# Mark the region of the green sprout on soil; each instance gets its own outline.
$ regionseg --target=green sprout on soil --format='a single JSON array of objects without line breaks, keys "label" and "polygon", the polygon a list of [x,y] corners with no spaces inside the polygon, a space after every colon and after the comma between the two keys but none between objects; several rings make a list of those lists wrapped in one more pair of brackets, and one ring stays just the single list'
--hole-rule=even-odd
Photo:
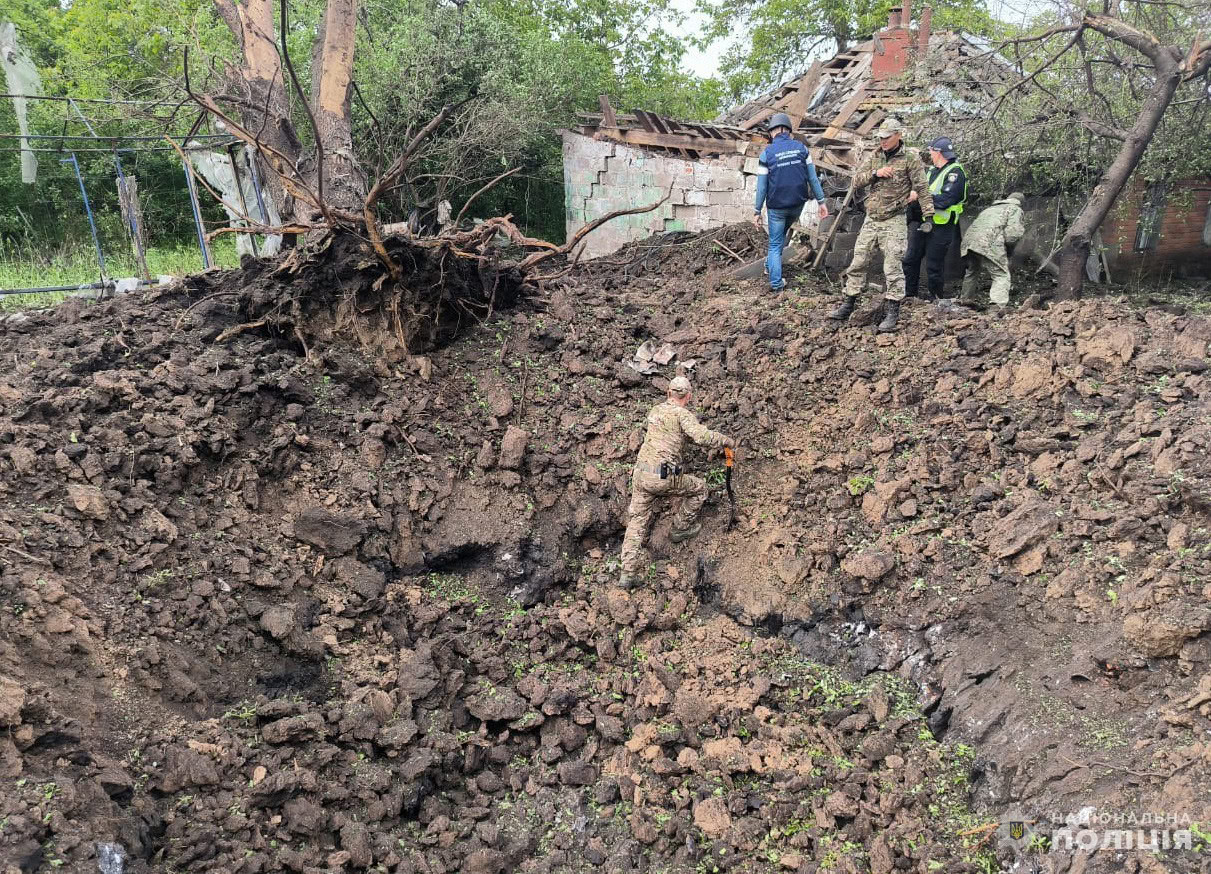
[{"label": "green sprout on soil", "polygon": [[256,709],[254,704],[250,701],[244,701],[234,707],[230,708],[224,712],[223,717],[226,719],[233,719],[246,722],[251,721],[256,717]]},{"label": "green sprout on soil", "polygon": [[718,487],[725,484],[726,476],[726,470],[722,467],[713,467],[706,474],[705,479],[708,485]]},{"label": "green sprout on soil", "polygon": [[873,477],[865,474],[851,476],[846,485],[851,495],[857,497],[867,492],[874,483]]},{"label": "green sprout on soil", "polygon": [[445,574],[434,572],[429,574],[426,580],[425,588],[429,594],[451,602],[466,599],[476,600],[469,585],[464,578],[456,574]]},{"label": "green sprout on soil", "polygon": [[1191,848],[1193,852],[1200,853],[1211,850],[1211,824],[1207,824],[1195,822],[1188,825],[1193,839]]},{"label": "green sprout on soil", "polygon": [[154,588],[165,584],[174,576],[174,572],[170,569],[165,568],[147,575],[144,579],[147,588]]}]

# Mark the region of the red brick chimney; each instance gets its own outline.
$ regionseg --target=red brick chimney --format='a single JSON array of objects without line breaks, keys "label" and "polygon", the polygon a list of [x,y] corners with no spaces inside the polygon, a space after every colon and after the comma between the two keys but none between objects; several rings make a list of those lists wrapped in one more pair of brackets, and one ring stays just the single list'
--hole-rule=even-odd
[{"label": "red brick chimney", "polygon": [[918,57],[923,57],[928,53],[931,32],[932,7],[927,5],[922,9],[918,32]]},{"label": "red brick chimney", "polygon": [[912,0],[903,0],[900,18],[900,25],[907,29],[911,26],[911,22]]},{"label": "red brick chimney", "polygon": [[913,45],[913,38],[907,27],[906,13],[910,11],[909,0],[905,0],[904,7],[892,7],[889,12],[888,27],[876,34],[878,48],[873,54],[871,72],[872,78],[877,81],[902,74],[907,68],[909,61],[909,53]]}]

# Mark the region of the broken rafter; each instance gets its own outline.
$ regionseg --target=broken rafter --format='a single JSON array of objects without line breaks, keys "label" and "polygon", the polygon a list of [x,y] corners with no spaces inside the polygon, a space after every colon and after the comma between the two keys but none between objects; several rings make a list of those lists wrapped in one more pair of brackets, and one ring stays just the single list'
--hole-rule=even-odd
[{"label": "broken rafter", "polygon": [[627,130],[607,131],[599,128],[594,137],[601,139],[606,139],[631,145],[682,150],[690,149],[711,154],[730,153],[746,154],[752,140],[747,139],[743,140],[711,139],[704,137],[673,133],[661,133],[637,130]]},{"label": "broken rafter", "polygon": [[787,104],[787,112],[792,122],[792,131],[798,130],[799,126],[807,112],[809,104],[819,85],[822,75],[822,62],[816,61],[812,65],[808,72],[800,81],[798,89]]},{"label": "broken rafter", "polygon": [[599,97],[599,105],[601,109],[603,126],[611,128],[617,128],[617,120],[609,99],[608,95],[602,93]]}]

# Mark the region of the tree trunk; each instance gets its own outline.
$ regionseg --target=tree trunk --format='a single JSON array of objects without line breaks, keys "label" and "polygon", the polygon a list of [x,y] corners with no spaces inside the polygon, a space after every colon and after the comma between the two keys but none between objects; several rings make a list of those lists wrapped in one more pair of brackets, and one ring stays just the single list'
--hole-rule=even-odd
[{"label": "tree trunk", "polygon": [[318,155],[313,174],[316,188],[323,187],[323,200],[331,206],[353,210],[360,209],[367,192],[366,178],[354,158],[352,139],[350,105],[357,16],[357,0],[328,0],[313,50],[312,71],[312,103],[322,155]]},{"label": "tree trunk", "polygon": [[1183,72],[1175,50],[1163,49],[1155,56],[1157,79],[1115,158],[1095,187],[1065,236],[1060,248],[1058,300],[1080,298],[1084,282],[1086,260],[1090,252],[1092,239],[1138,164],[1182,80]]},{"label": "tree trunk", "polygon": [[[243,62],[238,74],[230,84],[240,95],[239,121],[249,130],[258,133],[260,139],[296,164],[301,154],[301,145],[290,119],[286,97],[284,73],[276,41],[275,9],[274,0],[214,0],[217,11],[229,28],[241,49]],[[273,200],[282,219],[289,220],[294,211],[282,184],[279,172],[264,172],[264,166],[259,174],[267,196]]]}]

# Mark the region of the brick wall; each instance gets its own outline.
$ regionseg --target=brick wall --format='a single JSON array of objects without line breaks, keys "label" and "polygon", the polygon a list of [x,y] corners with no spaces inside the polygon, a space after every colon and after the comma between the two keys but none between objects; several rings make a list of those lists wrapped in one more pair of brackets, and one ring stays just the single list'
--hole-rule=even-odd
[{"label": "brick wall", "polygon": [[607,141],[599,141],[570,131],[563,134],[566,229],[569,236],[592,220],[617,210],[650,204],[661,199],[672,188],[672,197],[654,211],[616,218],[594,231],[585,240],[582,257],[593,258],[612,253],[627,243],[670,231],[703,231],[729,223],[751,220],[756,181],[756,159],[734,155],[691,161],[651,153]]},{"label": "brick wall", "polygon": [[[619,209],[649,204],[662,198],[672,185],[672,197],[653,212],[615,218],[586,237],[582,257],[593,258],[611,253],[632,241],[671,231],[700,232],[731,223],[750,221],[755,197],[757,158],[734,155],[690,161],[656,154],[566,131],[563,136],[566,230],[569,236],[592,220]],[[863,216],[850,214],[843,221],[843,226],[827,258],[826,267],[844,267],[852,254],[852,242]],[[830,211],[835,214],[844,195],[847,180],[822,174],[821,178]],[[816,217],[809,203],[800,224],[814,230]],[[820,227],[826,233],[832,218]]]},{"label": "brick wall", "polygon": [[1141,275],[1211,276],[1211,247],[1202,241],[1211,205],[1211,177],[1174,182],[1170,185],[1160,228],[1160,238],[1155,249],[1136,251],[1135,246],[1141,208],[1146,199],[1147,185],[1143,180],[1136,180],[1119,198],[1102,226],[1102,237],[1113,279],[1122,282]]}]

